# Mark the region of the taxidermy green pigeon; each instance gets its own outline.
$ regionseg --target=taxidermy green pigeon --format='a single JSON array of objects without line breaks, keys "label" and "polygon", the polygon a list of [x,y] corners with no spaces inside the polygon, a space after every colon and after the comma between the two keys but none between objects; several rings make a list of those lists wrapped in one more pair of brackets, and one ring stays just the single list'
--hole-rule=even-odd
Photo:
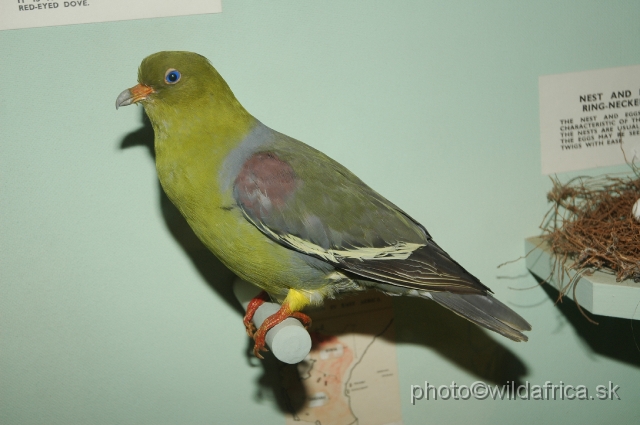
[{"label": "taxidermy green pigeon", "polygon": [[[268,330],[288,317],[298,318],[307,326],[311,321],[301,310],[342,294],[373,288],[391,295],[405,295],[432,300],[475,323],[515,341],[527,341],[522,332],[532,328],[525,320],[491,295],[491,291],[440,248],[420,223],[368,186],[342,165],[306,144],[271,129],[252,116],[238,101],[227,84],[206,58],[192,52],[160,52],[143,59],[138,72],[138,85],[121,93],[117,98],[116,107],[139,103],[143,105],[154,129],[157,173],[164,191],[184,216],[197,236],[237,276],[262,288],[267,294],[252,300],[244,320],[247,331],[255,340],[254,352],[258,357],[265,348],[265,335]],[[256,308],[268,297],[280,302],[282,307],[256,330],[251,321]]]}]

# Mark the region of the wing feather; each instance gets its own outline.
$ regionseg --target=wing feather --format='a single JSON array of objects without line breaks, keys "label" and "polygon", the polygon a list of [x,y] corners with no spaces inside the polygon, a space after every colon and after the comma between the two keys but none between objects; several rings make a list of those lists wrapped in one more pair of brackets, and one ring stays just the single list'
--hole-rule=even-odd
[{"label": "wing feather", "polygon": [[315,149],[274,131],[270,138],[273,142],[262,146],[243,162],[233,184],[233,193],[236,201],[247,219],[269,238],[286,247],[330,263],[338,268],[366,279],[414,289],[432,291],[447,291],[457,293],[485,293],[490,290],[463,268],[433,241],[426,229],[389,201],[373,190],[344,167]]}]

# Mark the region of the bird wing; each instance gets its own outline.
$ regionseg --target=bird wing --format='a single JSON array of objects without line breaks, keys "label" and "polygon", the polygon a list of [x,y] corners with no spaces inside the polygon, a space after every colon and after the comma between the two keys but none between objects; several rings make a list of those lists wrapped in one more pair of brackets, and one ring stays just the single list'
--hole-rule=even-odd
[{"label": "bird wing", "polygon": [[419,290],[465,293],[485,293],[490,290],[467,272],[433,241],[426,229],[389,201],[369,187],[346,168],[320,152],[298,141],[278,133],[277,141],[257,149],[243,162],[233,184],[233,194],[236,202],[248,220],[264,234],[283,246],[328,262],[338,268],[371,280]]}]

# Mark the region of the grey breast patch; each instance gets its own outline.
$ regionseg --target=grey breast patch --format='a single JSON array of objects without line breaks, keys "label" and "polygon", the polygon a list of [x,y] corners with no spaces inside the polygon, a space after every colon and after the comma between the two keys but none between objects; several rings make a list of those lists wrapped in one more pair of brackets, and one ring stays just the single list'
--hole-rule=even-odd
[{"label": "grey breast patch", "polygon": [[246,161],[260,149],[274,141],[275,137],[275,132],[257,120],[255,126],[240,143],[236,148],[232,150],[223,163],[219,175],[220,187],[223,193],[232,190],[236,179]]}]

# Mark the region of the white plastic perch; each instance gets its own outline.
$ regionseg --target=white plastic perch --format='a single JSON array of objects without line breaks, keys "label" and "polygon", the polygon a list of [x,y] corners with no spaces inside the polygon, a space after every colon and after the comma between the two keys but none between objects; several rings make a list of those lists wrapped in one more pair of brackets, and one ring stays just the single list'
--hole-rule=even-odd
[{"label": "white plastic perch", "polygon": [[[309,334],[300,321],[294,318],[288,318],[268,331],[266,335],[266,344],[273,353],[280,361],[290,364],[295,364],[301,361],[308,355],[311,348],[311,339]],[[259,288],[239,278],[236,278],[233,285],[233,291],[245,311],[251,299],[261,292]],[[258,329],[266,318],[277,312],[280,307],[278,303],[266,302],[257,309],[253,318],[253,322]]]}]

